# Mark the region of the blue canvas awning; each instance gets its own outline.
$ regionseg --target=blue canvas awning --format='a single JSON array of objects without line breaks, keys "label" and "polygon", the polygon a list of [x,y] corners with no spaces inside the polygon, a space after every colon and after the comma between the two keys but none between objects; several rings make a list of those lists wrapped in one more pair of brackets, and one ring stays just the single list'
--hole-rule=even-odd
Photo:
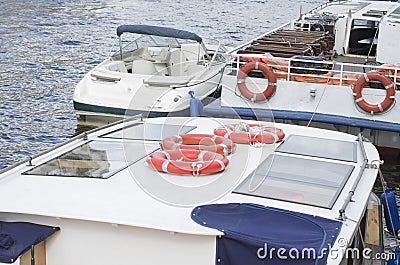
[{"label": "blue canvas awning", "polygon": [[151,35],[166,37],[170,37],[182,39],[188,39],[196,41],[200,43],[202,42],[202,38],[197,35],[197,34],[190,32],[182,30],[179,30],[167,27],[152,26],[146,25],[122,25],[117,28],[117,36],[121,36],[122,34],[127,32],[140,34]]},{"label": "blue canvas awning", "polygon": [[0,262],[5,263],[12,263],[22,254],[26,251],[32,246],[42,241],[60,229],[57,227],[53,227],[30,223],[22,222],[0,222]]},{"label": "blue canvas awning", "polygon": [[282,265],[294,264],[298,265],[315,264],[325,264],[329,251],[329,246],[333,245],[340,230],[342,223],[338,221],[310,215],[283,210],[254,204],[245,204],[232,203],[228,204],[213,204],[196,207],[192,212],[192,219],[199,224],[224,232],[224,236],[217,238],[216,263],[223,265],[238,265],[249,264],[256,265],[267,264]]}]

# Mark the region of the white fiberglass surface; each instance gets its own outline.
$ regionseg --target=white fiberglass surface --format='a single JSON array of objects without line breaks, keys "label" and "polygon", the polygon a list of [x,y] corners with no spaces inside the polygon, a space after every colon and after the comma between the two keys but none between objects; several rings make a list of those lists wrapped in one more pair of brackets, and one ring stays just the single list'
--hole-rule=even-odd
[{"label": "white fiberglass surface", "polygon": [[234,193],[280,200],[327,208],[332,208],[333,205],[354,168],[353,165],[315,160],[297,157],[278,155],[271,155],[260,164],[234,191]]}]

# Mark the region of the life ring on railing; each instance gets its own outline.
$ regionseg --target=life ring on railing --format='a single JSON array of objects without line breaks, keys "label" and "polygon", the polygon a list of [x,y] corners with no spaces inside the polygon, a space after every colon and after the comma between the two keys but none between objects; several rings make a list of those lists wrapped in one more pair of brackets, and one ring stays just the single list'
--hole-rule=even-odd
[{"label": "life ring on railing", "polygon": [[[375,71],[371,71],[367,73],[360,76],[356,82],[353,89],[353,94],[355,99],[355,103],[363,110],[372,114],[375,113],[379,113],[384,111],[388,109],[394,102],[395,89],[395,85],[390,78]],[[377,81],[381,83],[385,87],[386,91],[386,95],[384,100],[377,104],[370,104],[363,98],[362,94],[362,90],[369,81]]]},{"label": "life ring on railing", "polygon": [[[266,63],[258,62],[250,62],[245,65],[241,68],[237,77],[237,83],[239,90],[243,96],[252,101],[260,101],[265,100],[272,96],[276,89],[276,77],[274,72]],[[255,93],[248,89],[245,82],[245,79],[248,73],[253,70],[261,70],[264,76],[268,78],[268,85],[264,91],[259,93]]]},{"label": "life ring on railing", "polygon": [[274,127],[261,125],[257,124],[252,124],[241,123],[237,124],[224,125],[218,128],[214,129],[214,134],[227,138],[231,140],[235,143],[246,144],[254,144],[258,143],[269,144],[279,142],[283,140],[285,136],[283,130]]},{"label": "life ring on railing", "polygon": [[234,145],[232,141],[226,138],[214,135],[204,134],[183,134],[181,135],[168,137],[162,140],[161,144],[163,150],[177,150],[189,149],[209,151],[218,153],[224,155],[230,154],[233,150]]},{"label": "life ring on railing", "polygon": [[224,156],[220,154],[208,151],[188,149],[184,149],[182,150],[178,150],[158,151],[150,155],[147,159],[147,163],[152,167],[158,171],[166,173],[178,174],[183,175],[181,174],[189,175],[187,174],[198,175],[211,174],[223,171],[229,165],[229,160]]}]

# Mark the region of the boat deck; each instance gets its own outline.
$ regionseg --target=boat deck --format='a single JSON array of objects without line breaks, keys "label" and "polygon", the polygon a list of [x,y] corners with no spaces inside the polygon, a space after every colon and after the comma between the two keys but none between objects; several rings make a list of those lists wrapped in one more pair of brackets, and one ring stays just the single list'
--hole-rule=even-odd
[{"label": "boat deck", "polygon": [[279,57],[287,58],[298,55],[299,56],[315,56],[326,53],[332,49],[334,44],[334,36],[328,32],[314,31],[309,31],[287,30],[282,29],[267,34],[252,41],[251,45],[242,50],[238,51],[238,54],[246,54],[250,53],[259,54],[269,53],[274,56]]}]

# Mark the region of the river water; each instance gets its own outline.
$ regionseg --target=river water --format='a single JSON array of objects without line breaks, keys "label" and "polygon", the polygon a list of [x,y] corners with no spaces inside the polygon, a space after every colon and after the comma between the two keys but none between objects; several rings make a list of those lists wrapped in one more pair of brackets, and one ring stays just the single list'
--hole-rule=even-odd
[{"label": "river water", "polygon": [[[117,26],[123,24],[144,24],[168,26],[191,31],[203,36],[218,39],[225,45],[236,46],[282,24],[299,15],[300,6],[304,12],[326,1],[320,0],[206,0],[202,1],[178,0],[107,0],[99,1],[72,0],[38,1],[22,0],[16,1],[0,0],[0,160],[0,169],[29,156],[33,155],[67,139],[86,128],[78,127],[72,104],[74,87],[87,71],[103,60],[109,54],[115,40],[115,31]],[[390,180],[397,180],[399,154],[389,154],[385,168]]]}]

